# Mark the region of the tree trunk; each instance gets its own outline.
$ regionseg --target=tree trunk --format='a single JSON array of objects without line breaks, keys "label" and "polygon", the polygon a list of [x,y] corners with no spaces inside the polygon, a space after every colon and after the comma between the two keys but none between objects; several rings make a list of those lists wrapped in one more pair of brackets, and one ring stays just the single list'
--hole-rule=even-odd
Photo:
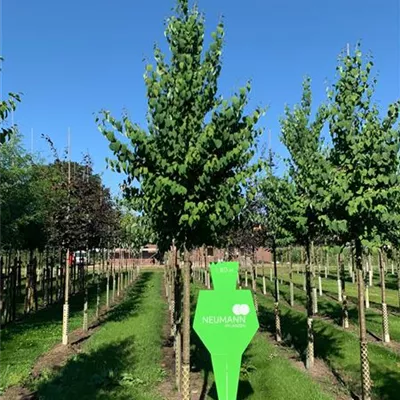
[{"label": "tree trunk", "polygon": [[84,290],[84,299],[83,318],[83,330],[84,332],[88,331],[88,290],[87,285],[85,285]]},{"label": "tree trunk", "polygon": [[99,270],[96,275],[97,275],[97,282],[96,284],[97,288],[96,293],[97,291],[96,304],[96,319],[99,319],[100,313],[100,288],[101,278]]},{"label": "tree trunk", "polygon": [[182,400],[190,400],[191,395],[190,388],[190,315],[191,317],[190,308],[190,267],[189,253],[185,247],[184,252],[184,259],[183,282],[183,326],[182,349]]},{"label": "tree trunk", "polygon": [[339,254],[339,263],[340,273],[341,285],[342,307],[342,327],[346,329],[349,328],[348,309],[346,292],[345,287],[345,278],[346,280],[345,271],[345,267],[344,262],[341,251]]},{"label": "tree trunk", "polygon": [[369,252],[368,257],[368,261],[370,269],[369,278],[369,286],[372,287],[373,285],[373,277],[374,273],[373,262],[371,254],[371,252]]},{"label": "tree trunk", "polygon": [[63,315],[62,339],[62,345],[67,345],[68,343],[68,334],[69,312],[69,301],[70,267],[70,251],[71,250],[67,249],[65,269],[65,285]]},{"label": "tree trunk", "polygon": [[294,305],[294,292],[293,275],[293,271],[292,254],[292,250],[290,246],[289,248],[289,273],[290,291],[290,306],[293,307]]},{"label": "tree trunk", "polygon": [[378,250],[379,260],[380,281],[381,289],[382,314],[382,338],[383,342],[388,343],[390,342],[389,326],[386,300],[385,281],[385,275],[383,265],[383,257],[382,250],[380,249]]},{"label": "tree trunk", "polygon": [[[265,265],[263,261],[262,266],[263,283],[263,295],[266,295],[266,284],[265,269]],[[400,287],[399,289],[399,302],[400,300]]]},{"label": "tree trunk", "polygon": [[341,276],[340,272],[341,268],[341,253],[338,254],[337,263],[337,279],[338,297],[338,301],[341,302],[342,302],[342,291]]},{"label": "tree trunk", "polygon": [[396,250],[396,256],[397,274],[397,289],[398,293],[399,309],[400,311],[400,262],[399,257]]},{"label": "tree trunk", "polygon": [[329,278],[328,277],[329,271],[329,252],[327,247],[326,252],[326,258],[325,275],[325,279]]},{"label": "tree trunk", "polygon": [[257,289],[257,280],[256,282],[257,276],[256,272],[255,255],[254,257],[255,253],[254,246],[252,250],[252,255],[250,261],[251,272],[252,286],[253,297],[256,311],[258,315],[258,308]]},{"label": "tree trunk", "polygon": [[317,289],[315,286],[316,271],[315,267],[316,267],[315,257],[314,244],[312,240],[311,245],[311,256],[310,260],[312,275],[311,280],[312,278],[312,297],[313,309],[313,313],[315,316],[318,312],[318,304]]},{"label": "tree trunk", "polygon": [[364,283],[362,259],[362,247],[361,240],[357,238],[355,241],[356,263],[357,272],[358,294],[358,314],[359,326],[360,348],[361,373],[362,395],[362,400],[371,400],[371,383],[368,354],[368,346],[366,334],[366,324],[364,304]]},{"label": "tree trunk", "polygon": [[307,240],[306,247],[306,263],[305,268],[306,282],[307,304],[307,338],[306,361],[306,368],[311,369],[314,365],[314,343],[313,320],[313,310],[312,291],[311,268],[310,262],[311,264],[310,244]]},{"label": "tree trunk", "polygon": [[321,269],[323,257],[322,256],[322,248],[320,248],[318,254],[319,252],[318,263],[318,282],[319,296],[321,296],[323,295],[322,286],[322,282]]},{"label": "tree trunk", "polygon": [[274,306],[275,322],[275,328],[276,340],[277,342],[281,342],[282,338],[281,331],[281,327],[279,311],[279,286],[278,282],[277,261],[277,250],[275,240],[273,239],[272,249],[273,253],[274,273],[274,292],[275,302]]}]

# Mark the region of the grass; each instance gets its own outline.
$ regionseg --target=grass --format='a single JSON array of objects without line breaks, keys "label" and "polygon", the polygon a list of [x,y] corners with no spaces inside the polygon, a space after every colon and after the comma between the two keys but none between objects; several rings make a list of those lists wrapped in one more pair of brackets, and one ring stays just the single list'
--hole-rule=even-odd
[{"label": "grass", "polygon": [[[272,345],[263,333],[257,333],[243,356],[242,363],[242,370],[239,385],[238,400],[263,400],[267,399],[274,400],[328,400],[334,398],[324,392],[318,383],[313,381],[309,375],[296,368],[287,358],[286,351]],[[195,370],[202,371],[204,379],[203,398],[217,400],[217,394],[212,372],[212,367],[209,354],[196,334],[192,331],[192,363]],[[194,285],[192,296],[193,311],[200,286]],[[207,386],[211,386],[207,394]]]},{"label": "grass", "polygon": [[159,399],[153,390],[157,383],[164,379],[165,373],[161,368],[162,349],[162,328],[165,318],[165,305],[160,296],[162,277],[162,273],[143,272],[134,286],[128,291],[126,300],[111,311],[104,325],[88,341],[84,346],[82,352],[70,360],[62,370],[54,375],[46,377],[35,385],[40,399],[58,400],[81,399],[116,399],[155,400]]},{"label": "grass", "polygon": [[[356,393],[360,393],[360,374],[359,341],[357,336],[340,328],[329,322],[316,319],[314,324],[315,334],[315,355],[323,360],[346,381],[347,386]],[[395,399],[400,391],[400,357],[389,350],[381,346],[369,344],[369,354],[371,377],[374,383],[373,392],[375,399]],[[293,309],[280,302],[282,332],[286,345],[294,347],[303,357],[306,349],[306,313]],[[260,321],[270,332],[274,332],[273,296],[263,296],[259,295],[260,309]]]},{"label": "grass", "polygon": [[[397,289],[397,276],[391,274],[390,269],[389,269],[385,278],[386,284],[386,302],[393,311],[399,312],[399,295]],[[334,296],[337,296],[337,284],[336,267],[331,269],[327,279],[324,278],[324,268],[321,268],[322,286],[324,291]],[[379,277],[377,273],[378,269],[375,267],[375,272],[373,281],[374,285],[369,290],[369,294],[371,307],[376,307],[380,309],[381,298],[381,294],[379,282]],[[346,269],[346,293],[350,300],[357,302],[357,284],[352,282]],[[285,266],[279,266],[278,271],[279,278],[289,281],[289,268]],[[297,267],[294,265],[293,282],[298,285],[303,285],[303,274],[298,274],[295,272]],[[266,276],[269,277],[269,266],[265,270]],[[261,267],[259,269],[259,276],[262,272]],[[317,287],[317,278],[315,281]]]},{"label": "grass", "polygon": [[[318,315],[326,316],[334,320],[339,325],[341,325],[342,311],[341,303],[325,295],[321,296],[318,295]],[[368,309],[366,312],[367,329],[377,337],[382,337],[382,316],[379,311],[372,309]],[[389,323],[390,335],[392,340],[400,342],[400,317],[389,313]],[[299,286],[295,286],[294,293],[295,304],[306,307],[306,294]],[[353,303],[348,303],[349,320],[354,326],[358,326],[358,313],[357,308]],[[282,300],[289,302],[289,285],[288,287],[289,278],[285,275],[282,276],[285,285],[280,285],[280,293]],[[272,294],[273,288],[273,284],[267,279],[267,288]]]},{"label": "grass", "polygon": [[[10,386],[20,384],[27,379],[31,370],[37,359],[55,345],[61,341],[62,329],[62,303],[57,303],[32,314],[15,323],[11,323],[1,330],[0,362],[1,360],[0,377],[0,392]],[[83,294],[80,293],[70,297],[70,309],[69,330],[72,331],[82,326],[83,316]],[[89,287],[89,309],[88,311],[89,321],[94,319],[95,310],[97,295],[97,290],[96,285]],[[105,280],[101,284],[101,304],[105,304]]]}]

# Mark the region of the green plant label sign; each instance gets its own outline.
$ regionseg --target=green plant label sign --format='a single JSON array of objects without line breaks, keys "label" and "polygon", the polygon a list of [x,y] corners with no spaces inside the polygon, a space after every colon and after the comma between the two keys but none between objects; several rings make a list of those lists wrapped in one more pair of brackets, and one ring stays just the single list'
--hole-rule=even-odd
[{"label": "green plant label sign", "polygon": [[251,290],[237,290],[236,285],[239,267],[239,262],[220,262],[210,264],[210,269],[214,290],[200,290],[195,315],[193,328],[209,351],[211,356],[217,390],[219,400],[236,400],[238,387],[242,355],[259,327],[258,320],[253,301]]}]

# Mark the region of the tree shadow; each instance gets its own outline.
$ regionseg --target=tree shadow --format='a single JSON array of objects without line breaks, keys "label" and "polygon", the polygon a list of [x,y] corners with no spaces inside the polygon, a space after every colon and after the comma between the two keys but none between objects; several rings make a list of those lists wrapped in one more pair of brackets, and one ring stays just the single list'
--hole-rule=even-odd
[{"label": "tree shadow", "polygon": [[[50,380],[39,383],[38,390],[39,398],[55,400],[71,399],[75,397],[81,399],[108,399],[113,390],[123,385],[121,371],[133,370],[135,364],[133,339],[129,338],[118,342],[113,342],[88,353],[81,353],[68,361],[66,365],[57,371]],[[101,322],[120,322],[136,314],[143,298],[143,294],[153,273],[145,271],[128,291],[126,300],[114,307]],[[112,397],[121,400],[130,400],[133,396],[126,396],[122,393],[118,393],[118,397]],[[128,384],[135,385],[134,377],[130,376]]]},{"label": "tree shadow", "polygon": [[[47,380],[43,379],[38,385],[37,390],[38,398],[45,400],[66,400],[75,399],[86,400],[104,398],[110,398],[110,392],[122,385],[122,371],[132,368],[134,364],[134,360],[132,356],[134,344],[131,337],[122,341],[105,345],[89,353],[82,353],[69,360],[65,366],[54,375],[51,379]],[[122,399],[120,395],[117,399]]]},{"label": "tree shadow", "polygon": [[110,309],[103,321],[103,322],[119,322],[131,317],[137,313],[138,306],[141,302],[143,298],[143,294],[153,273],[154,272],[142,272],[139,277],[133,285],[128,290],[125,294],[126,298],[125,300],[114,307]]},{"label": "tree shadow", "polygon": [[[240,379],[239,384],[237,396],[237,400],[244,400],[254,393],[254,390],[253,390],[249,381]],[[214,381],[208,393],[209,397],[214,400],[218,400],[216,385]]]},{"label": "tree shadow", "polygon": [[[283,345],[290,347],[294,347],[302,359],[305,363],[305,353],[307,345],[307,331],[306,316],[286,309],[280,312],[282,339]],[[344,358],[340,352],[341,346],[341,342],[346,338],[337,336],[333,337],[328,327],[323,325],[318,325],[318,332],[314,332],[315,356],[329,362],[328,356],[334,356]],[[260,326],[263,331],[275,332],[275,318],[273,310],[261,305],[259,307],[259,316]],[[320,321],[314,321],[315,326]]]},{"label": "tree shadow", "polygon": [[[1,345],[2,351],[8,340],[13,339],[18,335],[22,335],[31,330],[40,330],[52,324],[62,325],[63,300],[25,316],[19,320],[9,324],[0,330],[2,338]],[[70,317],[77,313],[82,312],[83,308],[84,296],[84,292],[79,292],[69,298]],[[89,309],[92,309],[95,305],[97,297],[97,285],[90,285],[88,288],[88,293]],[[101,293],[105,293],[105,280],[103,280],[100,285]]]},{"label": "tree shadow", "polygon": [[376,365],[370,362],[371,373],[371,377],[375,384],[373,390],[375,392],[379,399],[389,400],[392,399],[398,399],[400,391],[400,372],[389,371],[382,367],[382,365]]}]

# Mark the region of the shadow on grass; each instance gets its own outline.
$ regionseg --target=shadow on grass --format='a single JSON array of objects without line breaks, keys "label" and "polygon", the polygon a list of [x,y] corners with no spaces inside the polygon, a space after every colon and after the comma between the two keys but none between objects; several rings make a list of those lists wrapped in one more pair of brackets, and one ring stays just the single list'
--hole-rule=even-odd
[{"label": "shadow on grass", "polygon": [[[49,324],[62,324],[62,315],[63,301],[60,301],[48,307],[41,309],[36,312],[26,316],[21,320],[8,324],[1,332],[2,337],[1,348],[2,349],[7,345],[7,341],[14,338],[18,335],[21,335],[30,330],[40,330],[49,326]],[[70,316],[74,316],[74,313],[81,312],[83,308],[84,297],[84,293],[80,292],[70,297],[69,302],[70,312]],[[97,285],[91,285],[88,289],[88,294],[89,308],[93,308],[95,306],[97,294]],[[106,280],[103,280],[100,285],[101,293],[104,293],[106,289],[105,284]]]},{"label": "shadow on grass", "polygon": [[[39,383],[37,388],[39,398],[52,400],[85,399],[111,398],[110,393],[119,386],[123,385],[122,372],[133,368],[135,361],[133,356],[134,352],[134,341],[130,338],[119,342],[105,345],[94,351],[87,353],[82,353],[72,359],[49,380]],[[126,300],[111,309],[102,323],[111,322],[120,322],[133,316],[137,313],[149,280],[152,276],[152,272],[144,272],[128,291]],[[118,394],[118,400],[126,399],[122,395]]]},{"label": "shadow on grass", "polygon": [[[307,345],[307,333],[306,316],[292,312],[289,310],[283,310],[281,313],[281,327],[283,338],[283,343],[288,346],[293,346],[301,356],[304,363],[305,361],[305,353]],[[331,335],[331,330],[326,326],[314,333],[315,353],[316,357],[328,360],[328,356],[343,357],[340,353],[342,338],[338,336],[336,337]],[[259,305],[259,314],[260,328],[265,331],[275,332],[275,320],[274,311],[262,305]]]},{"label": "shadow on grass", "polygon": [[[238,393],[237,396],[237,400],[243,400],[247,399],[250,395],[254,393],[254,392],[249,381],[245,380],[240,380],[239,383]],[[211,387],[208,394],[209,397],[214,400],[218,400],[217,391],[216,387],[215,382],[214,382]]]},{"label": "shadow on grass", "polygon": [[[315,320],[314,323],[315,356],[323,360],[334,369],[334,365],[346,365],[346,360],[347,354],[343,352],[344,346],[349,334],[339,330],[332,325]],[[304,362],[307,343],[307,333],[306,316],[298,313],[291,310],[282,308],[281,315],[281,325],[283,336],[283,343],[288,346],[293,346],[301,356]],[[380,399],[397,399],[400,392],[400,370],[398,373],[386,368],[384,364],[375,364],[370,361],[371,378],[375,383],[373,390]],[[275,322],[273,310],[268,308],[263,305],[259,305],[259,313],[260,327],[264,330],[271,332],[275,332]],[[359,393],[361,390],[359,379],[351,381],[349,386],[354,391]],[[358,364],[350,367],[348,365],[345,370],[360,371],[360,365]],[[385,349],[380,349],[382,359],[390,354]],[[359,351],[358,345],[356,345],[355,352]]]},{"label": "shadow on grass", "polygon": [[123,320],[129,318],[137,313],[138,306],[142,300],[142,296],[145,291],[149,281],[153,273],[151,272],[142,272],[136,282],[128,290],[126,294],[125,292],[126,299],[116,306],[109,311],[103,322],[118,322]]},{"label": "shadow on grass", "polygon": [[109,398],[109,393],[122,384],[121,379],[121,374],[127,367],[132,368],[133,363],[132,356],[134,344],[130,338],[123,341],[103,346],[96,350],[88,354],[83,353],[68,361],[65,367],[49,380],[44,380],[38,385],[37,390],[38,398],[45,400],[62,400],[79,399],[85,400],[103,398]]},{"label": "shadow on grass", "polygon": [[396,373],[392,371],[379,371],[379,366],[375,366],[374,364],[370,363],[371,371],[372,369],[371,377],[374,382],[379,380],[381,384],[375,389],[376,395],[377,393],[379,399],[398,399],[400,391],[400,372]]},{"label": "shadow on grass", "polygon": [[[62,319],[62,314],[63,302],[59,302],[25,317],[21,320],[10,324],[1,330],[2,341],[1,342],[1,351],[7,346],[7,341],[14,339],[17,335],[21,335],[34,329],[36,331],[47,328],[51,324],[59,324],[61,327]],[[135,296],[130,297],[128,301],[120,304],[110,310],[109,316],[105,318],[106,321],[111,320],[118,321],[129,315],[129,310],[132,309],[141,295],[151,275],[151,272],[145,272],[140,275],[138,280],[128,291],[136,290]],[[84,300],[84,293],[80,292],[70,297],[69,303],[70,311],[70,319],[74,314],[82,312]],[[97,284],[88,287],[88,295],[89,309],[95,308],[97,296]],[[106,279],[103,279],[100,284],[100,296],[106,292]],[[112,286],[110,286],[110,299],[112,292]]]},{"label": "shadow on grass", "polygon": [[[210,375],[213,371],[210,353],[209,352],[199,337],[193,329],[191,329],[191,334],[190,338],[191,344],[191,368],[193,372],[199,372],[203,371],[203,382],[199,400],[206,400],[207,396],[214,400],[218,400],[216,385],[214,381],[208,391]],[[246,380],[240,379],[238,390],[237,400],[244,400],[254,393],[250,383]],[[193,326],[194,314],[198,297],[192,293],[191,296],[191,326]],[[245,352],[242,359],[242,365],[246,364],[248,360],[248,357]],[[250,349],[250,345],[246,351],[246,352]]]}]

